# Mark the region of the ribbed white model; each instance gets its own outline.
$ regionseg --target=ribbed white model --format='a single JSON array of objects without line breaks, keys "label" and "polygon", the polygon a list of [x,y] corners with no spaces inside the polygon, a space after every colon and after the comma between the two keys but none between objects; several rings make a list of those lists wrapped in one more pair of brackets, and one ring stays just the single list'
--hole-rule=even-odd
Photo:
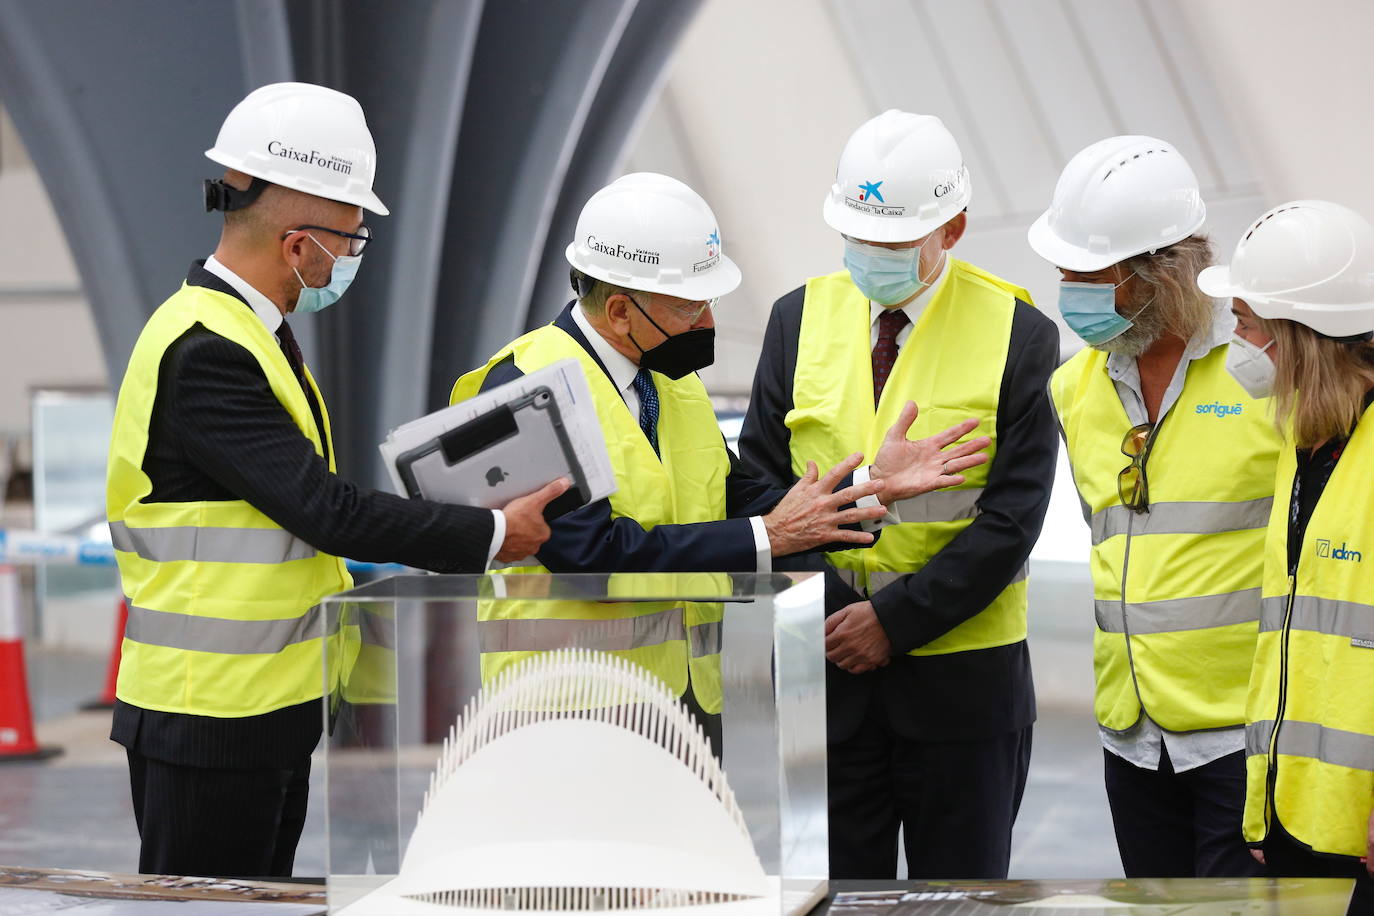
[{"label": "ribbed white model", "polygon": [[683,705],[650,672],[618,658],[585,650],[565,650],[534,656],[504,672],[468,706],[447,738],[398,877],[340,911],[350,916],[515,912],[559,914],[596,910],[629,911],[670,909],[679,914],[781,914],[780,882],[765,874],[726,778],[701,731]]}]

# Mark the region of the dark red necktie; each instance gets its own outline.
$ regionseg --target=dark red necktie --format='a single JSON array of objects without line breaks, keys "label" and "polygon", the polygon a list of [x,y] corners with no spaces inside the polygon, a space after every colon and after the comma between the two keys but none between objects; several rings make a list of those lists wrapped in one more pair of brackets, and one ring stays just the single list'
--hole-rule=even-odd
[{"label": "dark red necktie", "polygon": [[898,355],[897,336],[910,320],[903,309],[885,309],[878,319],[879,326],[877,342],[872,351],[873,388],[875,407],[878,402]]},{"label": "dark red necktie", "polygon": [[305,388],[304,375],[304,365],[303,354],[300,348],[292,330],[284,319],[276,332],[284,354],[288,360],[293,372]]}]

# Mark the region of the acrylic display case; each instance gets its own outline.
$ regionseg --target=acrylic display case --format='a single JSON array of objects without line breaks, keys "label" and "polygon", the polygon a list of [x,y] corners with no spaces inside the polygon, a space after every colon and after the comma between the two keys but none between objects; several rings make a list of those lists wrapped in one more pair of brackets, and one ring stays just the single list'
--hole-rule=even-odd
[{"label": "acrylic display case", "polygon": [[[720,602],[724,619],[703,638],[720,641],[722,701],[722,763],[764,872],[780,878],[781,895],[766,908],[783,916],[805,912],[826,893],[827,858],[823,620],[823,589],[820,575],[684,574],[546,575],[493,574],[480,576],[403,575],[381,580],[327,599],[321,606],[325,638],[328,888],[331,913],[345,907],[397,876],[445,737],[464,708],[482,688],[481,658],[505,637],[503,608],[524,601],[524,616],[558,619],[560,602]],[[557,757],[533,763],[511,779],[560,778]],[[595,632],[571,627],[560,647],[599,649]]]}]

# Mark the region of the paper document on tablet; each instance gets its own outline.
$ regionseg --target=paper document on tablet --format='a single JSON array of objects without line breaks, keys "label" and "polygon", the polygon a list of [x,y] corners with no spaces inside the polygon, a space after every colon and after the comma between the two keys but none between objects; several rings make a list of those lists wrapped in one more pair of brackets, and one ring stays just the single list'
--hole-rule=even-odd
[{"label": "paper document on tablet", "polygon": [[572,477],[578,506],[609,496],[616,491],[616,482],[587,381],[579,361],[569,358],[393,429],[379,448],[395,489],[401,494],[490,507],[534,490],[558,476]]}]

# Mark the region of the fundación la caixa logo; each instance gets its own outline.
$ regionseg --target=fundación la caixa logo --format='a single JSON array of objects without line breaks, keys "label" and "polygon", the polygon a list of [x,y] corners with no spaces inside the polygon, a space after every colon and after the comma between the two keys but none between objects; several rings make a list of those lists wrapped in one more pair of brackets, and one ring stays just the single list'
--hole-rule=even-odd
[{"label": "fundaci\u00f3n la caixa logo", "polygon": [[1316,539],[1316,550],[1318,558],[1327,558],[1344,561],[1355,562],[1362,562],[1362,552],[1349,549],[1347,544],[1343,542],[1339,547],[1333,548],[1331,541],[1327,539]]}]

